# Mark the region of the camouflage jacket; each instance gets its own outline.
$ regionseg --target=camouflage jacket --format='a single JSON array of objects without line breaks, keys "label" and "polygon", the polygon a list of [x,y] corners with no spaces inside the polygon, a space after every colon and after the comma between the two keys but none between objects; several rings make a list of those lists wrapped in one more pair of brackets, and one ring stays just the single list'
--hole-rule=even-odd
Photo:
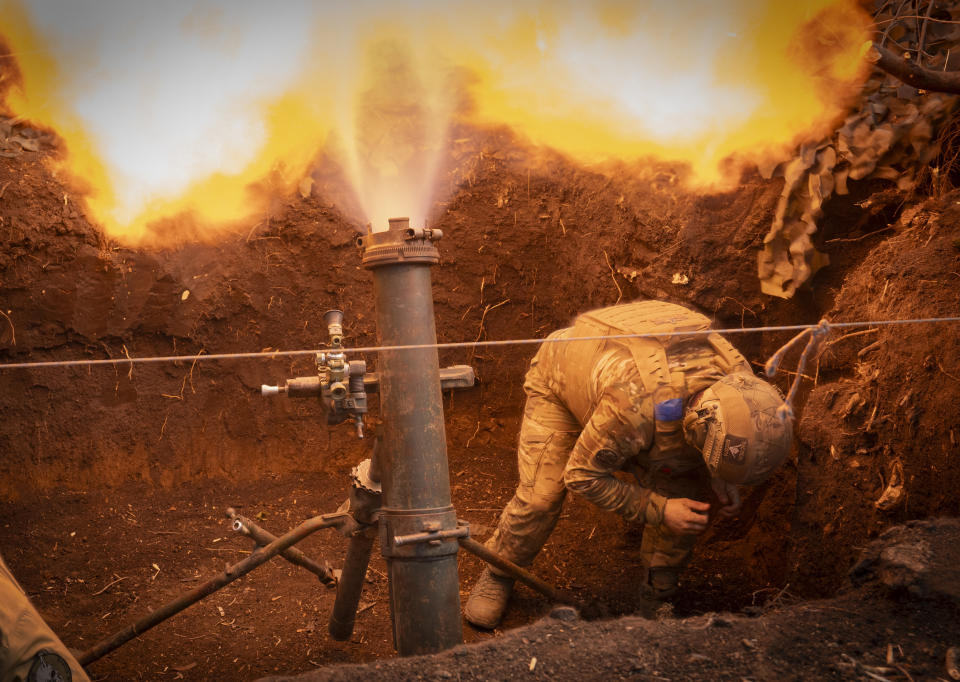
[{"label": "camouflage jacket", "polygon": [[[618,478],[617,472],[631,471],[638,466],[647,472],[654,471],[668,476],[705,468],[700,452],[685,442],[681,432],[657,434],[652,391],[645,367],[638,367],[638,353],[630,351],[633,339],[600,339],[551,344],[545,348],[536,368],[552,393],[570,410],[583,428],[565,467],[564,480],[566,487],[604,509],[622,514],[627,520],[659,525],[662,521],[665,497],[636,483]],[[701,335],[674,343],[665,349],[670,379],[684,402],[729,372],[732,366]],[[596,335],[595,327],[578,318],[573,328],[560,331],[559,336],[576,337]],[[679,306],[647,302],[657,306],[689,312]],[[643,304],[631,304],[643,310]]]}]

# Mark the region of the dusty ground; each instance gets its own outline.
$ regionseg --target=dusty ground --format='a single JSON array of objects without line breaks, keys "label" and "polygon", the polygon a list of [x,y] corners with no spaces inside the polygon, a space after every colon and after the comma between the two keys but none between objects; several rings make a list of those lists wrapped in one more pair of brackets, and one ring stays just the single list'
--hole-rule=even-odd
[{"label": "dusty ground", "polygon": [[[366,455],[349,426],[326,429],[314,405],[259,397],[259,384],[309,372],[308,361],[214,362],[5,372],[0,397],[0,550],[46,617],[69,645],[82,649],[243,557],[250,548],[227,530],[222,510],[233,504],[278,533],[315,513],[333,510],[343,500],[349,468]],[[461,130],[449,161],[451,195],[437,206],[433,223],[444,230],[443,263],[433,271],[440,341],[537,337],[565,324],[579,311],[637,297],[656,297],[692,304],[729,327],[836,320],[957,314],[960,264],[959,194],[887,204],[883,211],[861,204],[878,186],[829,202],[819,245],[834,261],[791,301],[761,296],[753,255],[769,225],[781,183],[748,176],[729,194],[691,195],[667,165],[587,170],[544,152],[530,151],[504,131]],[[103,240],[77,207],[77,200],[43,165],[51,146],[0,160],[0,278],[0,360],[94,358],[315,347],[325,340],[321,314],[332,306],[344,309],[349,343],[366,344],[375,340],[370,283],[352,246],[356,228],[327,201],[322,182],[312,196],[279,199],[270,218],[225,242],[158,252],[130,250]],[[741,517],[713,527],[702,544],[675,612],[684,617],[714,611],[740,611],[835,594],[863,544],[895,521],[959,512],[956,438],[960,419],[960,369],[955,326],[888,328],[835,341],[824,356],[803,413],[796,456],[772,482],[749,493]],[[392,656],[382,562],[373,563],[354,642],[334,644],[324,630],[333,595],[308,574],[276,560],[90,667],[95,679],[243,679]],[[454,504],[482,540],[516,484],[514,447],[522,402],[521,379],[533,346],[442,353],[443,364],[470,362],[480,377],[479,387],[445,397]],[[550,581],[600,603],[609,616],[637,611],[638,536],[618,520],[570,498],[562,521],[533,569]],[[900,628],[897,610],[883,601],[861,611],[853,596],[840,607],[857,615],[823,623]],[[529,590],[519,589],[503,628],[515,628],[548,613],[551,606]],[[753,362],[761,364],[790,335],[766,333],[733,338]],[[304,551],[338,564],[345,542],[331,532],[307,540]],[[874,508],[898,460],[904,470],[904,494],[888,511]],[[466,592],[481,567],[473,557],[461,557],[461,586]],[[633,620],[582,626],[597,629],[645,627]],[[916,646],[941,646],[929,632],[919,629]],[[497,637],[466,628],[467,641]],[[925,606],[918,605],[909,623],[923,623]],[[670,283],[677,272],[690,278],[685,286]],[[807,644],[817,631],[798,631]]]},{"label": "dusty ground", "polygon": [[459,647],[437,656],[400,659],[353,666],[330,666],[297,677],[269,678],[310,682],[365,679],[434,680],[559,679],[727,680],[874,679],[940,679],[959,675],[956,657],[960,650],[954,646],[960,634],[960,571],[957,567],[960,521],[953,519],[894,527],[867,548],[853,573],[858,586],[837,597],[789,606],[772,604],[757,617],[710,613],[685,619],[662,613],[656,620],[629,616],[613,621],[581,622],[570,607],[558,607],[545,619],[481,645]]}]

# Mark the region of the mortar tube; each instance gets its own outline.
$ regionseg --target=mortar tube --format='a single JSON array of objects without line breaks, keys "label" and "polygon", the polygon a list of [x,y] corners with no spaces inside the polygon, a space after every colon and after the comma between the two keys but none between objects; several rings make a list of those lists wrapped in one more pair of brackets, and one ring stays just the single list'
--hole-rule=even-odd
[{"label": "mortar tube", "polygon": [[[456,539],[448,539],[436,545],[395,546],[392,539],[399,535],[456,528],[457,522],[451,501],[438,356],[436,348],[383,351],[379,352],[380,400],[384,439],[380,464],[384,503],[380,518],[381,550],[387,561],[395,647],[401,655],[437,653],[462,643]],[[364,266],[372,271],[378,327],[378,343],[385,346],[436,344],[430,267],[440,260],[429,230],[410,235],[408,218],[390,219],[390,230],[365,235],[359,239]]]}]

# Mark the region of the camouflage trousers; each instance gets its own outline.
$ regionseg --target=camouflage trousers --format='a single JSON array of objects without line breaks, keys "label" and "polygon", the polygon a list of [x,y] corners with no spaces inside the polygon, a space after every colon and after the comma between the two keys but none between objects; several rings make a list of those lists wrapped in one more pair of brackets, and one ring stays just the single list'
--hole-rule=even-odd
[{"label": "camouflage trousers", "polygon": [[17,680],[72,680],[76,682],[88,681],[88,677],[75,659],[32,606],[23,590],[0,558],[0,681]]},{"label": "camouflage trousers", "polygon": [[[580,423],[549,389],[548,382],[535,358],[524,385],[527,396],[519,439],[518,454],[519,484],[515,494],[502,512],[495,533],[486,543],[488,547],[521,566],[529,566],[545,544],[557,523],[567,491],[563,476],[568,459],[582,429]],[[663,527],[646,526],[643,531],[641,556],[648,573],[658,570],[672,574],[674,582],[688,562],[696,541],[696,535],[676,535]],[[641,485],[668,498],[685,497],[706,501],[710,499],[710,483],[705,471],[695,471],[684,475],[672,476],[659,472],[650,472],[637,467],[633,473]]]}]

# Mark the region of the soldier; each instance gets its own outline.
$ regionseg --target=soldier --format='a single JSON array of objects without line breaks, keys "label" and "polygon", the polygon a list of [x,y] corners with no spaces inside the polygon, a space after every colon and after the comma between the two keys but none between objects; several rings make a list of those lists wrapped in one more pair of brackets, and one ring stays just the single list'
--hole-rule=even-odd
[{"label": "soldier", "polygon": [[32,606],[24,592],[0,557],[0,682],[90,682],[80,665]]},{"label": "soldier", "polygon": [[[527,396],[518,449],[520,483],[486,546],[523,567],[531,564],[556,524],[568,488],[606,510],[621,514],[627,521],[644,525],[641,548],[644,563],[643,592],[650,599],[666,599],[676,593],[679,575],[689,560],[697,535],[706,529],[712,507],[722,516],[733,516],[740,508],[739,484],[754,485],[766,479],[784,460],[791,446],[792,423],[776,414],[783,400],[776,388],[755,376],[743,356],[719,334],[710,332],[708,318],[678,305],[655,301],[642,301],[595,310],[577,317],[573,326],[550,334],[550,339],[594,338],[544,343],[532,361],[524,385]],[[467,620],[480,628],[495,628],[504,614],[514,580],[487,566],[463,609]],[[670,336],[636,338],[609,338],[619,334],[666,334]],[[640,484],[617,478],[618,471],[631,471]]]}]

